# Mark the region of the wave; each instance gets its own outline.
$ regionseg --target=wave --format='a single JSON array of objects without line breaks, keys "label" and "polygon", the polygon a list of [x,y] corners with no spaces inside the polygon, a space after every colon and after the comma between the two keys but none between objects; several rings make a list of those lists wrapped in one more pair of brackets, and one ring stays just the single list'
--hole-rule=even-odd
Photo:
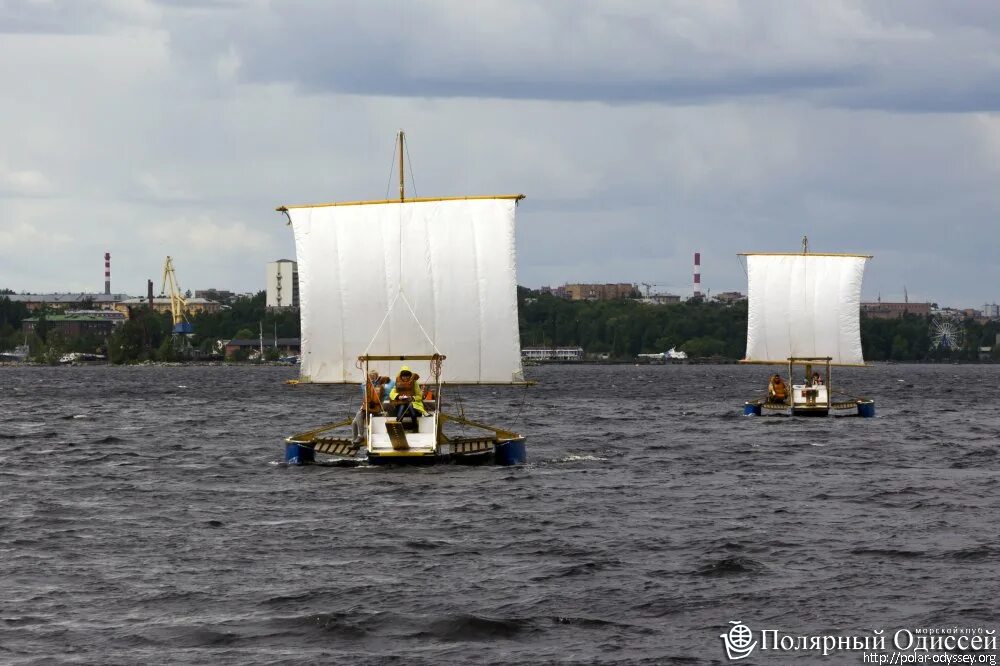
[{"label": "wave", "polygon": [[91,444],[100,444],[111,443],[124,442],[125,440],[121,438],[111,435],[109,435],[102,438],[88,442]]},{"label": "wave", "polygon": [[944,558],[965,561],[981,561],[997,559],[998,553],[996,549],[987,545],[981,545],[979,546],[971,547],[948,552],[943,555]]},{"label": "wave", "polygon": [[497,619],[471,614],[457,614],[437,620],[431,621],[425,630],[418,632],[418,637],[427,637],[445,641],[483,641],[515,638],[527,633],[534,633],[538,629],[530,619]]},{"label": "wave", "polygon": [[558,571],[550,574],[544,574],[532,577],[531,581],[538,581],[587,575],[592,574],[618,564],[618,561],[610,561],[596,562],[592,561],[590,562],[583,562],[565,567]]},{"label": "wave", "polygon": [[754,559],[740,556],[735,556],[724,558],[710,562],[700,567],[694,572],[696,575],[712,577],[720,577],[749,574],[754,574],[763,572],[766,568],[764,564]]},{"label": "wave", "polygon": [[555,463],[589,462],[601,462],[609,460],[606,458],[588,454],[572,454],[570,455],[548,461],[546,462]]},{"label": "wave", "polygon": [[878,556],[902,559],[908,559],[925,557],[927,554],[923,551],[908,550],[888,548],[857,548],[849,551],[851,555],[872,556]]}]

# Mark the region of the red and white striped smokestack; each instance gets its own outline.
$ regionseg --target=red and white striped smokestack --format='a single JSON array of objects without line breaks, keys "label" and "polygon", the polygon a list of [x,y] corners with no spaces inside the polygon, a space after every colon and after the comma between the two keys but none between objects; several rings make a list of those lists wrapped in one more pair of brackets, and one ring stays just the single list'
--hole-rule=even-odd
[{"label": "red and white striped smokestack", "polygon": [[693,288],[693,296],[698,298],[701,294],[700,283],[701,282],[700,267],[700,252],[695,252],[694,255]]},{"label": "red and white striped smokestack", "polygon": [[105,260],[105,295],[111,295],[110,269],[110,260],[111,256],[109,252],[106,252],[104,256]]}]

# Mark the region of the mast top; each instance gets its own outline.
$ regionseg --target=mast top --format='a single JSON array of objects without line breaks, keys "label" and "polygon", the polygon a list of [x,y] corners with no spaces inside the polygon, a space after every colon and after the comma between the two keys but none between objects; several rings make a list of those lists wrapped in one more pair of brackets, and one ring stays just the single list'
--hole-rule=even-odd
[{"label": "mast top", "polygon": [[401,202],[405,200],[404,165],[404,158],[405,136],[404,130],[400,129],[398,133],[399,172],[399,199]]},{"label": "mast top", "polygon": [[802,239],[802,253],[806,255],[809,251],[808,244],[808,237],[804,235]]}]

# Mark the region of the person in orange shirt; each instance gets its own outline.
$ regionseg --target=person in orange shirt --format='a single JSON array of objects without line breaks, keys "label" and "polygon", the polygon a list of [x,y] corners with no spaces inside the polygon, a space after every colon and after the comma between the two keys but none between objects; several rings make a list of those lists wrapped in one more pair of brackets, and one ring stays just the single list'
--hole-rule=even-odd
[{"label": "person in orange shirt", "polygon": [[768,388],[768,402],[775,403],[785,403],[787,400],[787,388],[780,375],[781,374],[774,374],[770,381]]}]

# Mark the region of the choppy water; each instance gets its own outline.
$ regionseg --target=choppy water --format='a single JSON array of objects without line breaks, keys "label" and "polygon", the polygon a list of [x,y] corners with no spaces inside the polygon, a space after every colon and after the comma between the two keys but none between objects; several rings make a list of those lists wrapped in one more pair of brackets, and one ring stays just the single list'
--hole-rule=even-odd
[{"label": "choppy water", "polygon": [[[531,368],[541,385],[527,391],[462,390],[470,413],[517,426],[529,436],[530,465],[519,468],[350,469],[282,466],[282,436],[349,413],[354,388],[285,386],[291,368],[0,368],[0,663],[662,664],[724,662],[721,634],[730,620],[800,634],[943,626],[994,626],[1000,587],[998,366],[898,366],[841,372],[834,380],[877,399],[878,419],[744,418],[741,401],[762,392],[767,369],[736,366],[600,366]],[[861,663],[854,652],[843,663]]]}]

